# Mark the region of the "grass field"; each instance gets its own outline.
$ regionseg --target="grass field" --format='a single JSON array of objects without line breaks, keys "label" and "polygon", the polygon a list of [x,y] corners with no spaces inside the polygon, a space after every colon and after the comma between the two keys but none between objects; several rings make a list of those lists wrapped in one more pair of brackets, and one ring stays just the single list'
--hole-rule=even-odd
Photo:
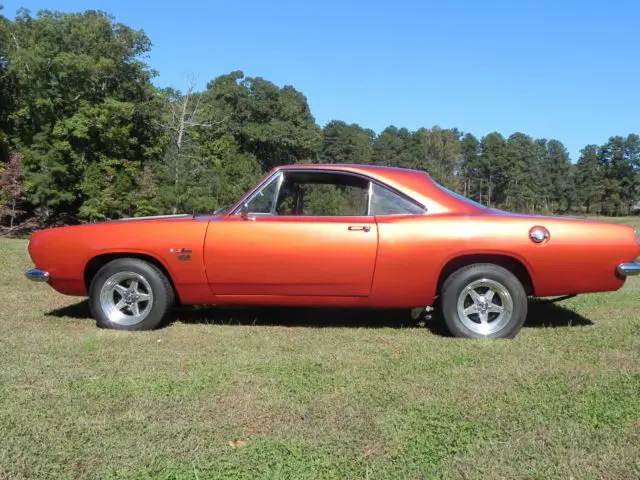
[{"label": "grass field", "polygon": [[580,296],[558,304],[532,303],[527,324],[516,339],[509,341],[465,341],[442,336],[435,325],[415,325],[408,316],[394,312],[234,311],[201,310],[177,312],[177,321],[160,331],[132,333],[97,330],[82,299],[61,296],[46,286],[29,283],[22,274],[30,265],[24,240],[1,240],[0,255],[0,478],[159,478],[170,479],[241,478],[369,478],[540,478],[609,479],[640,478],[640,280],[632,279],[619,292]]}]

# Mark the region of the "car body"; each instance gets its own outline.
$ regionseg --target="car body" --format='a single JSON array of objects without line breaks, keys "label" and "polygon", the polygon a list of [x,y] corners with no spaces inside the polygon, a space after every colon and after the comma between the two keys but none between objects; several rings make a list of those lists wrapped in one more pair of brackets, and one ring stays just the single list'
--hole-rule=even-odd
[{"label": "car body", "polygon": [[[424,171],[365,165],[308,165],[281,166],[270,172],[235,205],[212,215],[183,215],[125,219],[94,224],[50,228],[33,232],[28,250],[37,268],[27,273],[28,278],[47,281],[56,290],[66,295],[91,296],[92,283],[99,271],[114,260],[130,258],[148,263],[169,282],[171,293],[181,304],[310,306],[317,307],[414,308],[435,305],[448,279],[457,271],[494,266],[511,276],[499,285],[517,280],[526,296],[545,297],[617,290],[623,286],[626,276],[640,273],[640,265],[634,262],[640,251],[634,228],[590,220],[510,213],[485,207],[440,186]],[[462,299],[459,310],[488,309],[499,313],[500,295],[489,306],[482,295],[485,284]],[[453,332],[465,336],[513,336],[516,332],[472,332]],[[137,328],[135,323],[125,325],[103,319],[102,325],[117,328]],[[478,280],[492,280],[492,273],[481,272]],[[100,301],[91,304],[94,315],[100,308]],[[125,299],[114,291],[121,308]],[[142,328],[151,328],[159,323],[155,320]],[[129,288],[126,279],[119,290]]]}]

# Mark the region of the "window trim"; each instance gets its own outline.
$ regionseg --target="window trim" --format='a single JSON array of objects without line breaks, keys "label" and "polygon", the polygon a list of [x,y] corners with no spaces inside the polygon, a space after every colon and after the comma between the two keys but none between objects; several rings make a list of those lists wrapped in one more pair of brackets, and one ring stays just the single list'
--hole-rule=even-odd
[{"label": "window trim", "polygon": [[266,189],[270,187],[275,182],[277,182],[276,189],[274,193],[274,201],[271,209],[269,213],[257,212],[248,212],[252,215],[257,216],[270,216],[275,214],[275,202],[279,193],[283,178],[282,171],[276,171],[274,174],[265,180],[262,185],[257,188],[248,196],[244,199],[240,201],[229,215],[232,216],[237,216],[241,214],[242,206],[249,203]]},{"label": "window trim", "polygon": [[[286,173],[295,173],[299,171],[326,174],[330,173],[357,177],[368,182],[367,193],[368,197],[367,202],[367,213],[361,217],[371,217],[378,216],[383,217],[402,216],[423,215],[427,215],[427,207],[408,195],[380,181],[363,174],[335,169],[288,169],[284,168],[274,172],[271,176],[264,181],[262,185],[235,206],[229,216],[236,216],[241,214],[241,209],[244,204],[247,204],[274,182],[278,182],[274,199],[277,200]],[[422,210],[422,214],[393,214],[373,215],[371,212],[371,205],[373,190],[373,183],[408,201],[417,207]],[[255,216],[275,216],[276,201],[274,202],[270,213],[250,213]],[[319,218],[324,216],[317,216],[301,215],[295,217],[315,218]]]}]

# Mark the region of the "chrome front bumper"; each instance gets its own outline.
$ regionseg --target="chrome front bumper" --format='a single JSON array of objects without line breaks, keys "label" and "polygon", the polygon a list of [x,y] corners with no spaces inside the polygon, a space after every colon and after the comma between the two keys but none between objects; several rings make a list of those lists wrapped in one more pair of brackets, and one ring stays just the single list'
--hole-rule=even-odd
[{"label": "chrome front bumper", "polygon": [[638,275],[640,274],[640,263],[632,262],[620,264],[617,268],[617,273],[624,277]]},{"label": "chrome front bumper", "polygon": [[25,276],[30,280],[38,282],[47,282],[49,279],[49,272],[43,270],[37,269],[32,269],[26,272],[25,271]]}]

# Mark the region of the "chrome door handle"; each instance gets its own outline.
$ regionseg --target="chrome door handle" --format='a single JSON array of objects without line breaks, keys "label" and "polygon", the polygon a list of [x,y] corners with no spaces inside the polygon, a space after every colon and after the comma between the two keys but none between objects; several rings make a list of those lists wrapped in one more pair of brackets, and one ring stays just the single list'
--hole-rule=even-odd
[{"label": "chrome door handle", "polygon": [[370,226],[349,226],[348,229],[350,231],[361,231],[368,232],[372,229],[371,228]]}]

